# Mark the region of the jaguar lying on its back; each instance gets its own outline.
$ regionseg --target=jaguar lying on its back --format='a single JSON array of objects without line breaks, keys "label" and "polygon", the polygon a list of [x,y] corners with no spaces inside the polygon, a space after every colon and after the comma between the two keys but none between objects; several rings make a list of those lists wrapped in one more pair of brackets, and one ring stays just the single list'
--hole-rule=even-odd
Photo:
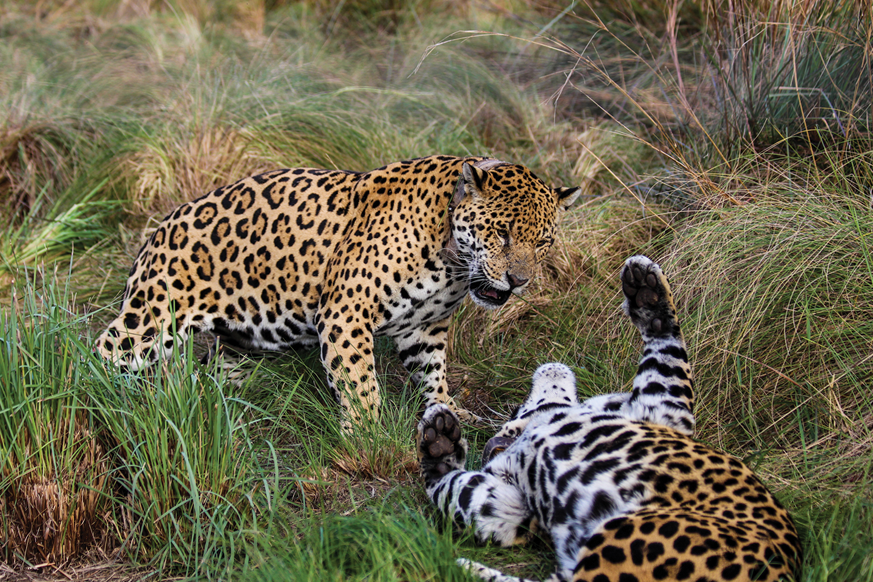
[{"label": "jaguar lying on its back", "polygon": [[[530,395],[508,423],[485,446],[482,471],[464,471],[467,442],[461,438],[459,422],[451,410],[441,405],[428,409],[419,425],[419,455],[427,492],[440,511],[458,523],[474,526],[477,538],[506,546],[524,542],[537,525],[551,534],[557,554],[558,569],[551,581],[638,582],[661,580],[715,581],[720,580],[793,580],[800,575],[801,548],[790,515],[742,462],[691,439],[694,427],[692,377],[669,286],[659,267],[644,256],[629,258],[621,274],[625,310],[642,335],[645,346],[632,391],[593,397],[579,404],[572,372],[562,364],[547,364],[536,370]],[[483,565],[460,560],[480,577],[496,582],[521,582]]]},{"label": "jaguar lying on its back", "polygon": [[552,245],[559,209],[568,207],[579,194],[579,188],[549,188],[525,167],[491,159],[436,156],[395,163],[366,173],[301,168],[268,172],[218,189],[171,212],[148,239],[133,264],[123,296],[121,312],[96,342],[102,355],[135,370],[171,352],[174,346],[195,331],[210,331],[232,351],[271,351],[318,344],[330,385],[344,409],[347,428],[365,409],[375,419],[380,399],[374,375],[374,336],[393,337],[403,364],[423,386],[427,404],[450,403],[445,376],[445,353],[449,318],[468,293],[481,307],[496,308],[528,285],[537,264]]}]

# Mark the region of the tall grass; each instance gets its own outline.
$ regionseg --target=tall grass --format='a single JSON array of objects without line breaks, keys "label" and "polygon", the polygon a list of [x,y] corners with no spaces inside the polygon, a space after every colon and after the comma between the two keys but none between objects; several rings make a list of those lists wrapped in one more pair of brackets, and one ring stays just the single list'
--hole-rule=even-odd
[{"label": "tall grass", "polygon": [[225,560],[232,561],[247,529],[265,526],[276,501],[276,475],[270,475],[262,461],[261,444],[256,448],[248,435],[250,425],[258,421],[260,411],[225,391],[214,370],[200,369],[193,358],[168,366],[150,379],[128,377],[105,367],[82,336],[85,320],[73,312],[70,291],[48,282],[41,286],[27,286],[0,319],[0,360],[2,411],[0,504],[5,562],[64,564],[94,546],[164,567],[171,565],[188,574],[204,573]]},{"label": "tall grass", "polygon": [[[743,417],[747,423],[763,414],[746,435],[757,446],[788,446],[778,433],[788,413],[800,404],[806,417],[819,416],[814,424],[838,426],[850,421],[844,410],[858,410],[859,421],[867,404],[862,386],[873,376],[873,363],[869,343],[873,305],[869,299],[873,261],[868,237],[873,224],[868,193],[855,187],[857,176],[844,174],[844,161],[832,160],[839,176],[824,176],[808,162],[783,161],[781,175],[771,175],[763,186],[755,189],[755,202],[721,209],[716,220],[695,221],[679,230],[664,262],[677,273],[675,280],[689,310],[701,319],[694,321],[694,333],[706,339],[697,346],[698,362],[708,382],[721,388],[711,397],[720,413],[720,424],[733,424]],[[799,436],[814,441],[822,436],[815,431]],[[749,401],[742,393],[753,390],[755,398]]]},{"label": "tall grass", "polygon": [[0,537],[4,562],[62,563],[91,545],[107,548],[112,545],[113,532],[107,530],[102,519],[111,509],[112,482],[109,476],[113,443],[101,438],[85,402],[80,399],[83,381],[89,374],[80,357],[82,346],[71,327],[67,303],[61,299],[59,290],[52,288],[46,298],[29,291],[19,298],[14,298],[12,310],[0,312],[0,423]]},{"label": "tall grass", "polygon": [[871,127],[871,97],[873,93],[873,78],[869,48],[873,35],[869,5],[864,3],[807,1],[762,3],[742,1],[733,3],[727,11],[712,12],[709,30],[712,40],[707,46],[715,82],[718,117],[723,146],[745,142],[763,146],[798,137],[814,142],[831,135],[845,138],[856,132],[869,132]]},{"label": "tall grass", "polygon": [[455,547],[450,530],[437,532],[426,515],[415,506],[409,505],[411,500],[396,499],[393,504],[386,504],[352,516],[324,514],[293,524],[297,534],[291,543],[278,546],[273,541],[256,549],[250,549],[250,563],[234,575],[238,578],[255,581],[314,580],[384,581],[423,580],[458,581],[471,579],[455,562]]},{"label": "tall grass", "polygon": [[117,211],[118,203],[113,201],[93,201],[96,190],[89,192],[79,201],[66,208],[57,201],[53,204],[46,199],[46,189],[43,189],[32,202],[26,213],[5,227],[3,240],[0,244],[0,274],[18,273],[37,266],[69,259],[72,252],[89,249],[102,241],[111,233],[105,224],[106,219]]},{"label": "tall grass", "polygon": [[[226,561],[231,564],[248,528],[258,529],[266,511],[267,523],[278,493],[277,476],[266,471],[276,464],[260,457],[265,452],[249,438],[249,426],[258,422],[259,411],[226,391],[224,381],[212,371],[199,370],[190,347],[183,364],[172,366],[144,385],[134,382],[109,383],[105,376],[93,392],[92,401],[107,431],[118,443],[115,450],[119,466],[114,476],[117,486],[128,494],[118,514],[131,525],[132,535],[126,542],[129,547],[162,568],[174,565],[190,576]],[[110,394],[114,396],[107,402],[104,398]]]}]

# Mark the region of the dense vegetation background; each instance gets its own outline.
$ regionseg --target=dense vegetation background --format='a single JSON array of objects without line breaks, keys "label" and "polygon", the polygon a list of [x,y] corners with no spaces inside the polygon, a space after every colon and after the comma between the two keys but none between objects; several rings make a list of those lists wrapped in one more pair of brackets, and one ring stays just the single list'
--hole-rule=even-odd
[{"label": "dense vegetation background", "polygon": [[[559,359],[576,369],[582,396],[628,388],[640,345],[619,311],[618,268],[629,254],[643,252],[658,260],[672,278],[697,379],[699,438],[741,457],[758,471],[795,516],[807,553],[803,580],[873,580],[873,395],[873,141],[870,134],[873,93],[870,2],[715,0],[516,1],[274,0],[10,0],[0,5],[0,445],[0,579],[55,579],[466,580],[453,558],[463,554],[520,575],[546,577],[553,567],[548,540],[509,550],[475,546],[469,536],[437,527],[419,482],[412,442],[420,399],[385,342],[380,345],[380,371],[388,408],[378,427],[344,439],[315,354],[302,353],[262,363],[242,389],[185,355],[139,378],[109,368],[91,353],[92,340],[115,312],[130,263],[149,231],[173,206],[259,170],[302,165],[367,170],[398,159],[433,154],[485,154],[525,164],[550,184],[584,186],[585,198],[568,215],[534,292],[488,314],[466,303],[456,316],[449,355],[452,387],[464,405],[498,422],[524,394],[536,364]],[[469,429],[476,449],[493,429]]]}]

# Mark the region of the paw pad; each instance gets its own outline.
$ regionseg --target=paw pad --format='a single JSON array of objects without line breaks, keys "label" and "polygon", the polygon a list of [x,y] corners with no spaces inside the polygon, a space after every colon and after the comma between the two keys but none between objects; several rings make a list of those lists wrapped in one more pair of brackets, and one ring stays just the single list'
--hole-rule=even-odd
[{"label": "paw pad", "polygon": [[435,410],[422,421],[420,447],[423,454],[428,457],[435,458],[440,458],[455,452],[455,448],[461,436],[461,429],[459,421],[447,407],[440,410]]},{"label": "paw pad", "polygon": [[426,427],[423,432],[423,446],[426,450],[427,454],[433,457],[441,457],[454,452],[454,443],[458,441],[460,437],[460,427],[451,416],[445,416],[441,415],[436,417],[433,426]]},{"label": "paw pad", "polygon": [[672,334],[678,331],[672,300],[669,290],[669,286],[661,272],[660,267],[649,259],[641,255],[629,258],[620,275],[622,289],[626,298],[624,306],[634,323],[642,332],[659,336]]},{"label": "paw pad", "polygon": [[658,277],[652,272],[647,273],[638,265],[634,264],[625,269],[621,275],[623,292],[629,298],[633,298],[637,307],[651,307],[657,305],[660,300],[660,297],[656,290],[659,286]]}]

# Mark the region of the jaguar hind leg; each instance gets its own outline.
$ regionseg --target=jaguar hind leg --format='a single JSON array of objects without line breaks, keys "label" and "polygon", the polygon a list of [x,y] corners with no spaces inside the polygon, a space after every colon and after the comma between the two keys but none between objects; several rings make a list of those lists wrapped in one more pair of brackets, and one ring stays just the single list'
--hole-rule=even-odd
[{"label": "jaguar hind leg", "polygon": [[688,435],[693,435],[695,421],[693,411],[694,398],[692,374],[669,283],[658,265],[646,257],[639,255],[627,259],[620,276],[625,297],[623,308],[642,335],[645,345],[633,386],[632,393],[623,407],[624,413],[635,419],[668,426]]}]

